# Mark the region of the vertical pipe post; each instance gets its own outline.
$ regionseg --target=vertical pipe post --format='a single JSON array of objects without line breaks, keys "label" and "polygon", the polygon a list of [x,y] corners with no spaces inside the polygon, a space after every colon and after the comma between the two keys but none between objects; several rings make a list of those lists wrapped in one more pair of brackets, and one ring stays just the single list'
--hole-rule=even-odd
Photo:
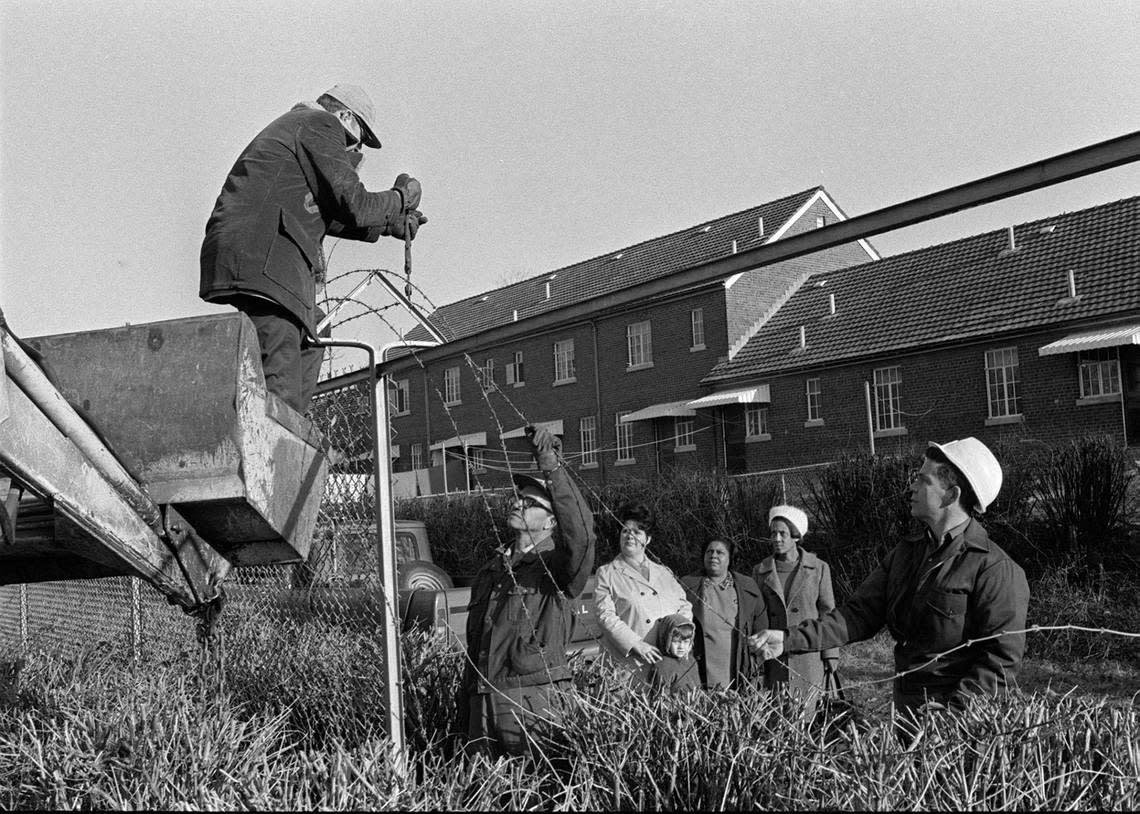
[{"label": "vertical pipe post", "polygon": [[134,666],[138,667],[141,662],[141,609],[140,580],[136,577],[130,577],[131,594],[130,607],[130,617],[132,652],[132,659]]},{"label": "vertical pipe post", "polygon": [[874,427],[870,389],[870,383],[864,380],[864,390],[866,411],[869,446],[871,455],[875,455],[875,448]]},{"label": "vertical pipe post", "polygon": [[26,656],[29,648],[28,639],[28,605],[27,584],[21,583],[19,590],[19,622],[21,645],[21,654]]}]

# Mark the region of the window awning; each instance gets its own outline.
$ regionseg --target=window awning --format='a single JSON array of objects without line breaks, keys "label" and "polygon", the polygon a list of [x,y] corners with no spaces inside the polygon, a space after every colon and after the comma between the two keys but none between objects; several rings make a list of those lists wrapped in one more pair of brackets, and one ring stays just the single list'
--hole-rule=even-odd
[{"label": "window awning", "polygon": [[449,447],[465,447],[486,446],[486,432],[481,432],[457,436],[441,441],[434,443],[429,447],[431,451],[445,449]]},{"label": "window awning", "polygon": [[[563,420],[556,420],[545,422],[535,422],[533,426],[545,428],[554,435],[563,435]],[[520,438],[525,436],[526,425],[504,432],[500,437],[506,439]]]},{"label": "window awning", "polygon": [[627,422],[647,420],[664,417],[687,416],[695,416],[695,411],[688,407],[688,400],[656,404],[628,414],[622,417],[622,422]]},{"label": "window awning", "polygon": [[743,404],[770,403],[770,389],[768,383],[748,388],[717,392],[688,402],[687,407],[694,409],[702,409],[732,404]]},{"label": "window awning", "polygon": [[1127,345],[1140,345],[1140,323],[1112,328],[1104,328],[1092,331],[1072,334],[1039,348],[1039,356],[1053,355]]}]

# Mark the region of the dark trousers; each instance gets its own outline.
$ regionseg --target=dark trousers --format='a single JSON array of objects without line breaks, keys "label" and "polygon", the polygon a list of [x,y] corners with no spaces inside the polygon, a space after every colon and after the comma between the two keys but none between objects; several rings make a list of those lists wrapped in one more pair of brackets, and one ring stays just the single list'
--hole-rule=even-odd
[{"label": "dark trousers", "polygon": [[529,745],[525,729],[534,726],[538,718],[558,720],[555,698],[561,689],[568,686],[569,682],[561,681],[553,684],[543,684],[529,687],[504,689],[485,693],[472,693],[469,698],[468,752],[483,752],[492,756],[505,755],[523,755],[528,753]]},{"label": "dark trousers", "polygon": [[248,297],[232,300],[233,305],[248,316],[254,324],[260,345],[262,366],[267,390],[276,395],[300,413],[305,413],[314,393],[325,349],[306,344],[308,332],[283,308],[270,301]]}]

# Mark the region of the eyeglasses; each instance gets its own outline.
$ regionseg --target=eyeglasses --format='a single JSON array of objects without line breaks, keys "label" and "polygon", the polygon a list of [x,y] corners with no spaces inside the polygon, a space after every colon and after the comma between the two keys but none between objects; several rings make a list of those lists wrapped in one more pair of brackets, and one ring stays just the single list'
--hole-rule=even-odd
[{"label": "eyeglasses", "polygon": [[544,503],[532,497],[526,496],[519,496],[515,501],[515,506],[523,509],[540,508],[549,512],[549,507]]}]

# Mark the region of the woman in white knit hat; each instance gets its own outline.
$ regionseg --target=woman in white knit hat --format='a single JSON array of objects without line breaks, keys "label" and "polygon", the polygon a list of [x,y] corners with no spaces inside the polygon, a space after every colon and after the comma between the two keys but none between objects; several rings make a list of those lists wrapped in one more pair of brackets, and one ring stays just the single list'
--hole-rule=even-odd
[{"label": "woman in white knit hat", "polygon": [[[801,509],[788,505],[776,505],[769,510],[771,554],[753,568],[753,578],[760,587],[766,608],[770,627],[781,630],[794,627],[804,620],[817,618],[836,607],[829,566],[814,554],[803,549],[801,540],[808,530],[808,517]],[[835,671],[839,656],[838,647],[822,651],[782,657],[765,662],[764,685],[769,689],[785,687],[803,700],[808,710],[813,710],[824,683],[825,671]]]}]

